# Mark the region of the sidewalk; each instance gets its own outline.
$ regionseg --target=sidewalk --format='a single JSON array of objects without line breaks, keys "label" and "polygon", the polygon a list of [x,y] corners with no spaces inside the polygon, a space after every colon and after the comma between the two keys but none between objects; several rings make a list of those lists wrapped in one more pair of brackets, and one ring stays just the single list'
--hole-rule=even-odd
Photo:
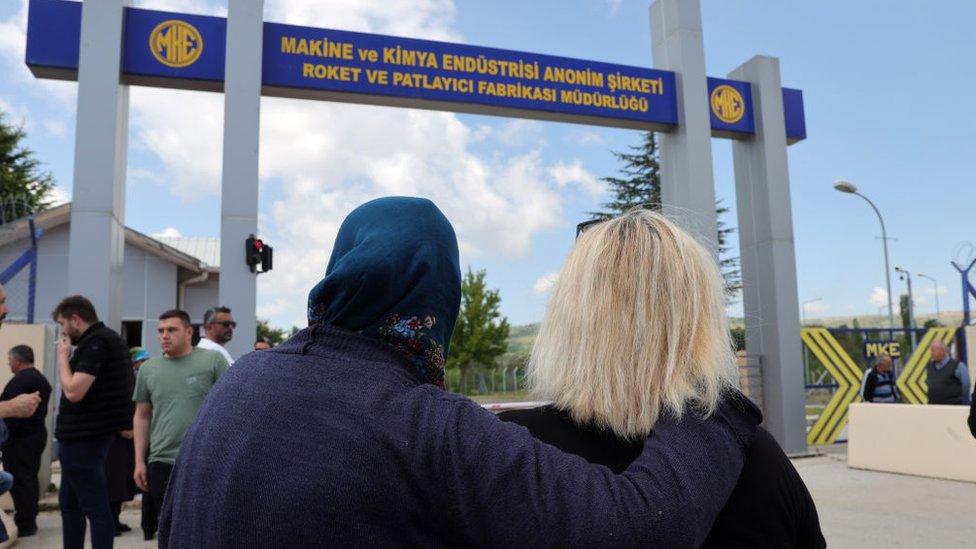
[{"label": "sidewalk", "polygon": [[[62,549],[60,514],[55,511],[42,512],[38,517],[38,535],[18,540],[15,546],[18,549]],[[115,539],[114,547],[120,549],[148,549],[157,547],[157,541],[144,541],[142,532],[139,527],[140,519],[140,511],[136,509],[124,509],[120,521],[134,529]],[[89,547],[90,537],[86,541],[86,547]]]},{"label": "sidewalk", "polygon": [[852,469],[846,466],[846,446],[832,448],[827,455],[792,460],[810,491],[817,506],[823,532],[830,548],[936,547],[940,548],[973,547],[976,542],[976,484]]},{"label": "sidewalk", "polygon": [[[846,466],[846,445],[837,445],[820,456],[794,459],[793,463],[810,490],[818,509],[823,532],[830,548],[860,548],[921,547],[956,548],[973,547],[976,536],[976,484],[851,469]],[[60,517],[56,510],[42,512],[38,518],[38,536],[17,541],[17,548],[59,549],[61,545]],[[123,509],[122,520],[134,530],[116,539],[115,547],[126,549],[144,549],[157,547],[156,541],[143,541],[138,507]]]}]

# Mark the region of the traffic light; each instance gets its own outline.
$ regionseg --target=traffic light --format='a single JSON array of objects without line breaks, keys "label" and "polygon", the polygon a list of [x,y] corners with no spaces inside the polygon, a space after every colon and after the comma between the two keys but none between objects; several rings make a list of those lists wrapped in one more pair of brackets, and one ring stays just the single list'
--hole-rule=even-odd
[{"label": "traffic light", "polygon": [[[251,271],[257,273],[267,272],[272,269],[273,259],[273,248],[264,243],[262,239],[257,238],[252,234],[246,239],[245,246],[245,260]],[[261,269],[257,270],[260,264]]]}]

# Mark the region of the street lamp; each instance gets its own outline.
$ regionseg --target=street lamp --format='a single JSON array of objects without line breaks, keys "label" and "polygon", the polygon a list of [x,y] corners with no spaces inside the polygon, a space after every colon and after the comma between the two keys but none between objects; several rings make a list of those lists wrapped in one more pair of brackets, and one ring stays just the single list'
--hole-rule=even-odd
[{"label": "street lamp", "polygon": [[807,305],[816,302],[822,301],[821,297],[809,300],[803,302],[801,306],[801,325],[806,325],[805,316],[805,310]]},{"label": "street lamp", "polygon": [[[891,286],[888,247],[887,243],[888,239],[884,222],[882,217],[879,211],[873,202],[865,196],[857,191],[857,187],[851,183],[843,180],[839,180],[833,185],[837,191],[858,196],[866,201],[876,213],[880,223],[882,232],[882,238],[885,262],[885,276],[887,291],[889,327],[892,331],[895,327],[893,308],[891,301],[892,294]],[[893,335],[889,332],[889,336]]]},{"label": "street lamp", "polygon": [[938,283],[935,278],[921,273],[917,273],[918,277],[927,279],[932,281],[934,286],[935,305],[936,311],[936,321],[939,322],[940,317],[940,313],[938,293]]},{"label": "street lamp", "polygon": [[916,340],[914,312],[914,303],[910,273],[907,271],[895,265],[895,271],[900,273],[901,278],[906,280],[908,292],[908,315],[909,327],[911,335],[912,347],[914,351],[916,344]]}]

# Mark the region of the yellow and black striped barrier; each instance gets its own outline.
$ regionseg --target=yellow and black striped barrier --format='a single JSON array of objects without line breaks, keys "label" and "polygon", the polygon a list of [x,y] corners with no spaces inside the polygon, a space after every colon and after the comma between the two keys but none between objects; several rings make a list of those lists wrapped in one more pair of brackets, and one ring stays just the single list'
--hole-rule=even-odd
[{"label": "yellow and black striped barrier", "polygon": [[838,384],[838,388],[808,433],[808,445],[812,446],[833,444],[848,422],[848,405],[858,399],[863,373],[830,332],[825,328],[801,328],[801,337],[804,343],[823,365]]},{"label": "yellow and black striped barrier", "polygon": [[927,378],[926,367],[930,359],[929,346],[935,341],[941,341],[948,346],[954,337],[956,328],[931,328],[925,334],[915,350],[902,369],[896,382],[896,386],[901,394],[903,401],[913,404],[928,404],[927,389]]}]

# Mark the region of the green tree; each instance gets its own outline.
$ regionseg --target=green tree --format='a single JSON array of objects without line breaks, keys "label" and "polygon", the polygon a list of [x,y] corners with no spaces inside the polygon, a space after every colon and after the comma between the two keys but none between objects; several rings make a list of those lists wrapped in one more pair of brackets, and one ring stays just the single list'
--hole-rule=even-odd
[{"label": "green tree", "polygon": [[460,369],[460,383],[461,391],[468,387],[469,378],[472,373],[477,373],[478,391],[482,393],[487,392],[484,376],[485,371],[494,369],[498,358],[506,352],[509,329],[508,321],[499,312],[500,298],[499,291],[487,289],[485,278],[487,273],[483,270],[474,272],[469,268],[462,281],[461,292],[461,309],[451,338],[450,351],[447,367]]},{"label": "green tree", "polygon": [[257,339],[263,339],[276,346],[285,340],[288,335],[286,330],[272,327],[265,320],[258,319],[256,333]]},{"label": "green tree", "polygon": [[22,126],[17,126],[7,123],[5,115],[0,112],[0,211],[0,222],[9,221],[45,209],[50,203],[50,194],[54,187],[53,179],[50,173],[42,171],[40,161],[36,159],[34,152],[27,148],[23,142],[26,136]]},{"label": "green tree", "polygon": [[[606,211],[589,213],[595,219],[606,219],[626,212],[635,208],[644,208],[661,211],[660,157],[655,132],[645,132],[639,145],[629,147],[631,152],[613,152],[614,156],[624,165],[620,169],[620,177],[604,177],[600,179],[609,185],[613,198],[603,205]],[[721,219],[730,209],[717,200],[716,209],[718,220],[718,244],[721,270],[725,280],[726,292],[730,298],[736,296],[741,289],[741,275],[738,256],[728,256],[731,249],[728,243],[729,237],[736,230]]]}]

